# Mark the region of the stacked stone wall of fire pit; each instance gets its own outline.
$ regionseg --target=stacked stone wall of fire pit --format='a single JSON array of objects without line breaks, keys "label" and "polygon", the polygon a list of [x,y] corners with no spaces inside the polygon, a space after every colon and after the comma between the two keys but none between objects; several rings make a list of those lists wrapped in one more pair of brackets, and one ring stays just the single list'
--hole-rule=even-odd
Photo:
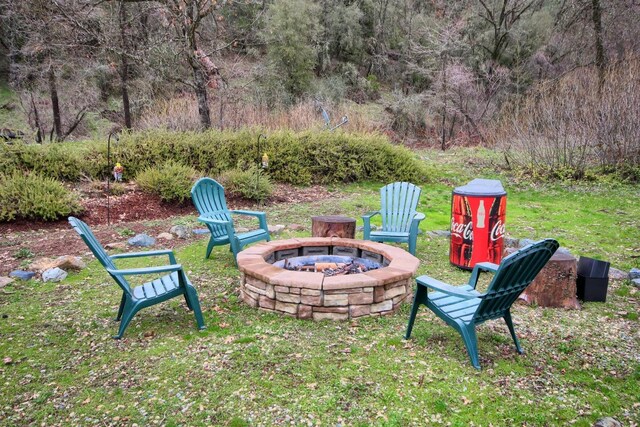
[{"label": "stacked stone wall of fire pit", "polygon": [[[394,313],[403,301],[410,300],[413,292],[413,277],[419,265],[419,260],[401,248],[369,241],[335,238],[298,238],[262,243],[251,247],[238,254],[238,266],[242,273],[240,292],[242,300],[250,306],[303,319],[324,320],[344,320],[366,316],[384,315]],[[280,268],[270,264],[281,255],[296,256],[300,254],[333,252],[336,246],[341,254],[349,251],[344,248],[352,248],[361,256],[379,257],[383,267],[363,273],[338,276],[327,276],[317,272],[291,271]]]}]

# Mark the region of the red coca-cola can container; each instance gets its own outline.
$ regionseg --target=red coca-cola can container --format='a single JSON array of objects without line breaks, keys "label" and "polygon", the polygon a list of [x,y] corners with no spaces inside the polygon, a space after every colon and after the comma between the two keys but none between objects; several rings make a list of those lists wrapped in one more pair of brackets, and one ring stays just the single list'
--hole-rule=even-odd
[{"label": "red coca-cola can container", "polygon": [[479,262],[490,262],[499,264],[502,258],[505,230],[506,204],[507,194],[499,180],[475,179],[466,185],[454,188],[452,196],[451,221],[450,263],[458,267],[470,270]]}]

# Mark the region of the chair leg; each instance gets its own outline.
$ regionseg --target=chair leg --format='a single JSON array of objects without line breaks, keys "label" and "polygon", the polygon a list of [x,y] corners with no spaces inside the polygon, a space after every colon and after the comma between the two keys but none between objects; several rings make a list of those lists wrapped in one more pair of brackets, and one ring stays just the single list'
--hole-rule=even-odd
[{"label": "chair leg", "polygon": [[425,302],[427,295],[428,290],[424,286],[418,285],[415,292],[413,303],[410,316],[408,323],[407,328],[404,339],[409,339],[411,334],[414,323],[418,310],[420,304]]},{"label": "chair leg", "polygon": [[413,236],[409,238],[409,250],[408,248],[409,253],[415,256],[417,243],[417,236]]},{"label": "chair leg", "polygon": [[234,260],[236,263],[236,267],[237,265],[237,254],[241,251],[241,247],[237,239],[236,238],[232,238],[231,240],[230,238],[230,249],[233,254]]},{"label": "chair leg", "polygon": [[192,311],[193,309],[193,308],[188,297],[187,293],[185,293],[184,296],[185,301],[188,308],[188,309]]},{"label": "chair leg", "polygon": [[461,333],[466,348],[471,362],[474,367],[478,370],[481,369],[479,361],[477,338],[474,324],[467,325],[463,325],[459,332]]},{"label": "chair leg", "polygon": [[507,311],[504,317],[504,319],[508,327],[512,337],[516,346],[517,351],[519,354],[523,354],[523,351],[517,338],[513,324],[511,316],[510,311]]},{"label": "chair leg", "polygon": [[127,301],[123,310],[123,314],[118,333],[118,334],[112,337],[115,339],[120,339],[123,335],[125,330],[132,319],[139,309],[136,305]]},{"label": "chair leg", "polygon": [[126,295],[123,291],[122,299],[121,297],[121,302],[119,307],[117,316],[115,320],[118,321],[120,321],[122,317],[123,310],[126,302]]},{"label": "chair leg", "polygon": [[187,300],[187,303],[193,311],[196,319],[199,330],[202,330],[206,328],[203,317],[198,297],[197,292],[192,286],[188,285],[186,287],[185,299]]},{"label": "chair leg", "polygon": [[208,259],[211,253],[214,246],[213,236],[209,241],[206,253],[205,259]]}]

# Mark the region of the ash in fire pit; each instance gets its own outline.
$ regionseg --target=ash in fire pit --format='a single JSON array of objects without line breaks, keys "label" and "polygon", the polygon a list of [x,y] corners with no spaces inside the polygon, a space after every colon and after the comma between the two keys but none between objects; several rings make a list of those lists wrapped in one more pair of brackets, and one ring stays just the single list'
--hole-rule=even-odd
[{"label": "ash in fire pit", "polygon": [[273,263],[274,266],[293,271],[323,272],[325,276],[331,276],[362,273],[381,268],[380,264],[374,261],[367,259],[347,256],[327,255],[319,255],[315,256],[303,256],[284,259]]}]

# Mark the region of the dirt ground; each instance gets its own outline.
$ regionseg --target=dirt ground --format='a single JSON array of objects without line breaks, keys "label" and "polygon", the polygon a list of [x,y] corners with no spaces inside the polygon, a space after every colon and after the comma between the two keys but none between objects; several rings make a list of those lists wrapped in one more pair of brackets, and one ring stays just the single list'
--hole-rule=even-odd
[{"label": "dirt ground", "polygon": [[[154,237],[169,230],[174,217],[191,215],[196,216],[197,212],[190,202],[183,205],[162,202],[158,197],[141,192],[133,186],[128,186],[126,193],[120,196],[110,196],[109,201],[109,218],[107,218],[107,199],[103,194],[84,190],[81,202],[86,211],[79,217],[92,227],[93,232],[103,245],[119,242],[125,242],[134,233],[145,233]],[[84,243],[70,227],[66,219],[50,222],[26,221],[22,220],[8,223],[0,223],[0,276],[6,276],[10,271],[21,268],[34,259],[44,257],[55,257],[63,255],[83,255],[90,251]],[[326,188],[319,186],[301,188],[282,184],[278,184],[273,195],[265,205],[290,204],[330,198],[331,194]],[[191,240],[175,239],[170,241],[158,240],[156,248],[171,248],[193,242]],[[227,198],[229,209],[251,208],[253,204],[241,199]],[[34,255],[29,258],[16,257],[21,249],[28,249]],[[152,225],[147,224],[149,220],[154,220]],[[201,235],[195,238],[206,238]]]}]

